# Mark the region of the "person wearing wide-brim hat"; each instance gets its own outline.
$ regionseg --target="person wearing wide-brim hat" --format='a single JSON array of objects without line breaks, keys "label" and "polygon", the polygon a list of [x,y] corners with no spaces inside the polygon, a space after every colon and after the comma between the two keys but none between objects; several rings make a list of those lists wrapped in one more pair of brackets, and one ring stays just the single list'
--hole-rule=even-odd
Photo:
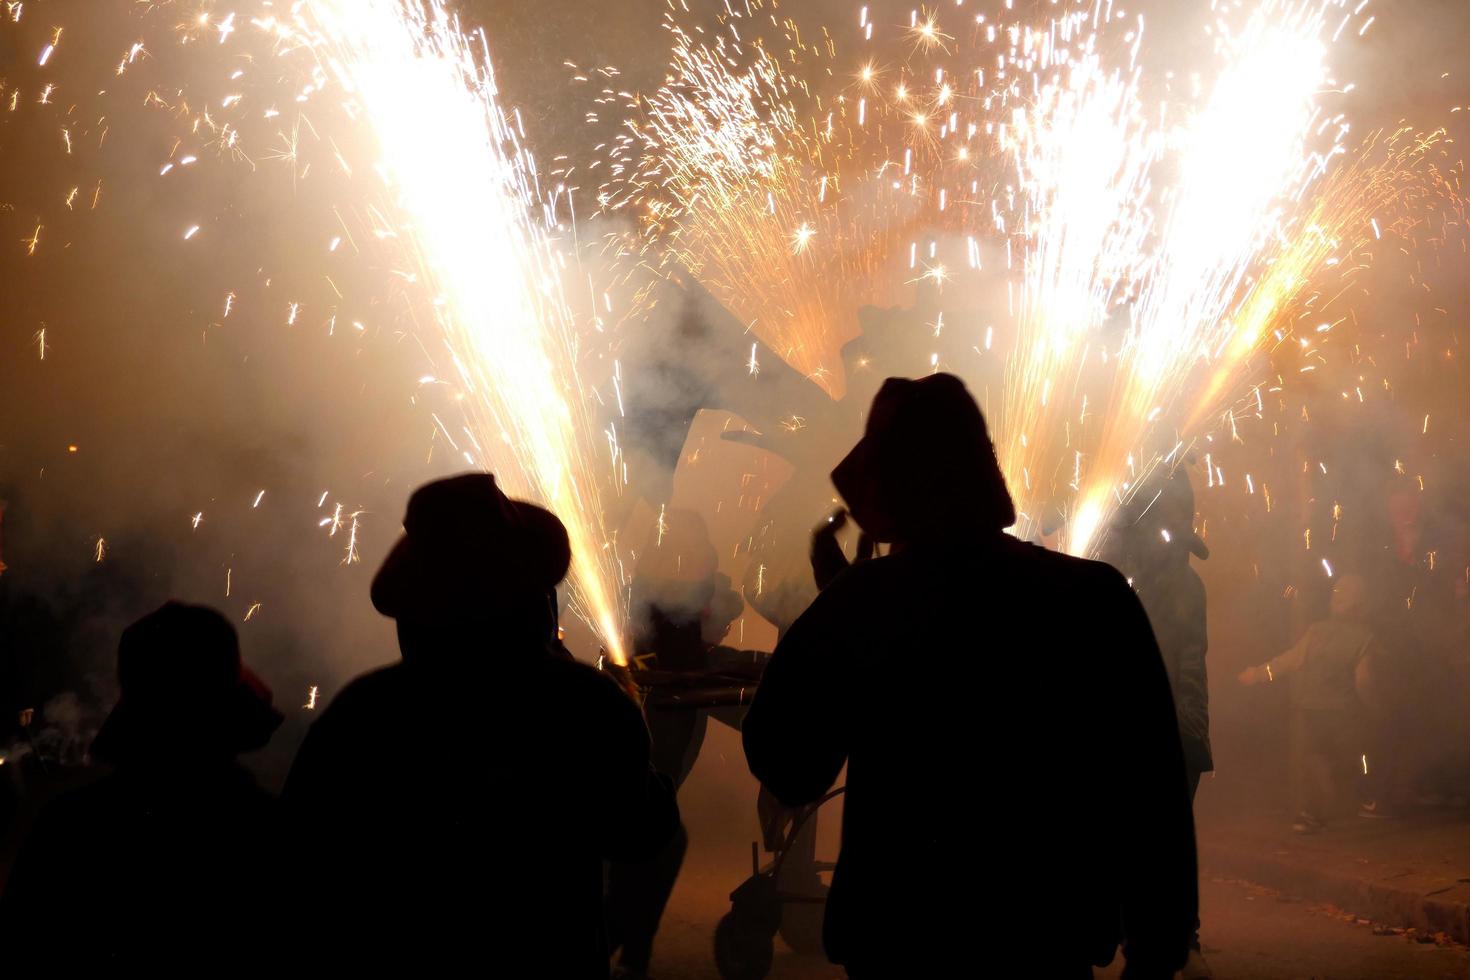
[{"label": "person wearing wide-brim hat", "polygon": [[277,843],[274,802],[237,761],[238,754],[263,747],[282,720],[265,685],[242,663],[236,630],[213,609],[170,602],[125,629],[117,652],[120,698],[92,745],[91,756],[113,770],[96,782],[60,797],[43,810],[14,867],[0,905],[0,930],[18,941],[0,944],[26,962],[68,974],[92,967],[161,974],[209,972],[261,962],[262,946],[239,941],[238,922],[262,915],[279,883],[270,864]]},{"label": "person wearing wide-brim hat", "polygon": [[509,976],[606,977],[609,959],[601,921],[604,859],[647,859],[675,832],[679,820],[670,785],[650,769],[648,734],[638,707],[608,674],[560,655],[555,589],[572,562],[566,529],[553,514],[531,503],[508,499],[489,474],[474,473],[429,483],[411,495],[403,532],[372,582],[371,599],[378,611],[395,620],[402,662],[361,675],[340,692],[313,725],[288,777],[283,799],[301,861],[312,867],[315,885],[299,921],[302,939],[332,969],[404,967],[432,973],[474,962]]},{"label": "person wearing wide-brim hat", "polygon": [[1197,900],[1193,830],[1178,731],[1165,672],[1139,601],[1115,569],[1028,545],[1005,533],[1017,516],[979,407],[958,378],[942,375],[885,381],[873,402],[862,438],[831,476],[862,533],[889,546],[889,554],[847,564],[823,528],[812,556],[824,590],[777,644],[744,722],[743,738],[750,769],[785,805],[800,806],[821,799],[846,766],[843,838],[825,911],[825,951],[853,977],[940,976],[1086,977],[1125,948],[1127,978],[1167,978],[1184,963]]}]

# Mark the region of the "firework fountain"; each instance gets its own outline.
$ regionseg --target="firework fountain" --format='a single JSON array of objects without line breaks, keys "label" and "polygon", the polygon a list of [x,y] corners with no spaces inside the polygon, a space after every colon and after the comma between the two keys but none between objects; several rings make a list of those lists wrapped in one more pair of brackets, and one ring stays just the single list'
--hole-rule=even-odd
[{"label": "firework fountain", "polygon": [[[1013,323],[996,419],[997,449],[1023,515],[1017,533],[1030,537],[1055,513],[1065,522],[1064,548],[1095,554],[1114,513],[1159,466],[1170,467],[1246,384],[1252,362],[1323,300],[1310,288],[1367,237],[1395,224],[1393,211],[1406,187],[1432,179],[1423,163],[1439,137],[1399,134],[1391,152],[1374,154],[1375,139],[1350,151],[1348,122],[1331,101],[1349,88],[1332,77],[1331,46],[1368,29],[1372,15],[1345,0],[1266,0],[1214,8],[1212,61],[1190,85],[1147,77],[1137,63],[1147,25],[1109,3],[1077,3],[1042,23],[996,21],[965,9],[912,13],[908,27],[886,40],[862,7],[859,46],[873,49],[840,92],[819,94],[810,81],[831,62],[827,46],[798,44],[796,30],[757,3],[728,15],[729,35],[695,47],[679,26],[670,83],[635,106],[642,167],[604,198],[646,215],[644,241],[707,275],[750,328],[831,391],[841,387],[824,376],[861,303],[874,301],[894,274],[942,285],[979,271],[987,254],[1004,264]],[[941,320],[934,330],[970,331],[970,344],[991,346],[988,325]],[[763,15],[782,29],[779,44],[751,38]],[[861,289],[834,288],[857,273]]]},{"label": "firework fountain", "polygon": [[[1096,554],[1115,513],[1156,468],[1173,466],[1192,444],[1260,407],[1262,355],[1287,341],[1313,350],[1333,339],[1333,303],[1364,269],[1363,244],[1407,229],[1412,200],[1438,178],[1428,164],[1438,136],[1354,137],[1338,103],[1349,86],[1333,76],[1334,46],[1372,24],[1365,5],[1338,0],[1275,0],[1210,6],[1212,50],[1193,77],[1153,75],[1144,68],[1147,24],[1106,1],[1053,4],[1042,21],[964,3],[913,12],[896,28],[861,6],[847,30],[805,32],[771,2],[724,4],[718,30],[696,26],[681,4],[670,4],[663,23],[672,51],[665,82],[644,93],[621,93],[629,124],[611,145],[597,204],[635,219],[633,233],[612,238],[635,297],[630,314],[603,298],[598,309],[636,331],[662,276],[690,274],[760,340],[835,399],[845,392],[839,349],[856,333],[859,305],[903,302],[915,287],[986,296],[1004,317],[942,316],[911,334],[933,368],[974,374],[939,355],[938,335],[999,365],[997,391],[986,390],[1000,458],[1024,516],[1015,533],[1029,537],[1057,513],[1068,551]],[[361,215],[406,267],[393,286],[423,298],[434,327],[419,342],[450,365],[455,413],[435,413],[437,434],[471,465],[493,469],[511,491],[540,500],[564,518],[573,539],[572,605],[617,660],[623,656],[623,574],[607,509],[626,481],[616,428],[622,396],[617,380],[588,382],[589,351],[606,341],[572,295],[581,291],[572,191],[528,149],[536,140],[501,101],[484,35],[467,30],[441,2],[315,0],[257,6],[254,16],[205,11],[176,24],[182,42],[239,53],[227,96],[202,108],[155,88],[144,102],[184,121],[192,139],[252,172],[258,159],[278,159],[303,172],[304,108],[267,155],[242,134],[244,114],[262,108],[237,94],[237,74],[272,75],[267,139],[279,130],[277,104],[331,105],[354,133],[371,134],[376,166],[351,176],[342,210]],[[349,561],[357,555],[356,510],[330,505],[323,525],[346,536]],[[116,74],[139,71],[151,54],[142,42],[122,46]],[[39,221],[21,247],[28,258],[46,252],[52,230]],[[102,182],[70,190],[65,208],[95,206]],[[352,171],[331,135],[325,169]],[[164,175],[196,165],[196,156],[171,154]],[[42,327],[35,339],[42,360],[54,341]],[[201,222],[190,220],[181,240],[199,243]],[[80,128],[63,126],[67,154]],[[56,59],[59,31],[39,63]]]},{"label": "firework fountain", "polygon": [[467,34],[441,3],[412,4],[391,0],[317,0],[299,7],[290,23],[261,23],[310,48],[377,136],[385,179],[418,267],[436,292],[436,313],[466,400],[465,461],[493,469],[511,492],[534,497],[559,515],[567,526],[573,554],[573,608],[594,627],[615,662],[625,662],[619,581],[609,536],[602,526],[604,488],[619,485],[616,440],[603,437],[589,413],[588,395],[578,374],[578,337],[561,282],[565,260],[553,236],[564,199],[542,191],[534,158],[500,104],[483,34]]}]

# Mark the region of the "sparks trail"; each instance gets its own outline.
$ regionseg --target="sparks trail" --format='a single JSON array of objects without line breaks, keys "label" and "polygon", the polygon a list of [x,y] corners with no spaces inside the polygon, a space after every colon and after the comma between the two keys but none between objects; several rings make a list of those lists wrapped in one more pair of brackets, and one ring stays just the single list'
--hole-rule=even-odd
[{"label": "sparks trail", "polygon": [[[494,470],[510,492],[535,498],[559,515],[568,528],[574,559],[571,577],[573,608],[594,627],[617,663],[624,662],[622,600],[609,536],[602,525],[602,496],[608,489],[595,462],[605,441],[591,417],[579,372],[576,321],[562,293],[558,205],[540,186],[537,167],[512,117],[501,107],[485,35],[466,33],[440,1],[408,5],[394,0],[316,0],[299,8],[290,26],[376,134],[397,226],[392,234],[405,242],[420,278],[439,292],[435,314],[465,397],[467,462]],[[345,561],[357,561],[355,515]]]},{"label": "sparks trail", "polygon": [[[675,41],[667,84],[634,104],[626,135],[610,152],[615,177],[602,187],[604,206],[636,212],[643,231],[627,248],[641,266],[688,269],[780,355],[836,397],[844,384],[831,370],[860,304],[893,295],[895,283],[937,288],[958,280],[995,292],[996,282],[981,278],[989,254],[1005,272],[1013,322],[997,419],[997,450],[1022,514],[1017,532],[1030,537],[1049,513],[1066,518],[1065,548],[1095,553],[1114,512],[1154,468],[1174,465],[1184,447],[1244,390],[1258,355],[1278,343],[1324,276],[1342,280],[1362,271],[1342,258],[1369,234],[1378,237],[1405,195],[1437,183],[1430,159],[1440,136],[1403,133],[1357,142],[1332,100],[1352,88],[1332,77],[1336,39],[1367,24],[1363,3],[1344,0],[1271,0],[1213,11],[1214,50],[1197,91],[1150,97],[1138,60],[1146,25],[1107,4],[1080,0],[1045,22],[997,20],[965,10],[915,11],[910,24],[885,37],[862,12],[857,66],[847,71],[833,43],[800,43],[800,32],[770,4],[753,2],[727,8],[720,34],[685,27],[675,6],[664,20]],[[839,92],[821,91],[819,78],[845,79]]]}]

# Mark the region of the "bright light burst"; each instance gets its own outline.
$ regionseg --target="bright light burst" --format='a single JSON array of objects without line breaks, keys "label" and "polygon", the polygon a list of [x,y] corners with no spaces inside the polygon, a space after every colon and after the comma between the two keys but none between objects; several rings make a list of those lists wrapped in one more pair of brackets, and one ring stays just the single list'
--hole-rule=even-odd
[{"label": "bright light burst", "polygon": [[[1005,373],[992,409],[998,452],[1024,515],[1016,533],[1030,536],[1054,514],[1066,517],[1065,548],[1095,554],[1115,512],[1155,468],[1170,466],[1243,395],[1265,352],[1284,341],[1326,340],[1334,318],[1323,312],[1365,264],[1367,236],[1403,232],[1404,201],[1421,189],[1437,134],[1350,141],[1332,76],[1333,44],[1369,23],[1359,0],[1243,0],[1212,3],[1216,48],[1185,92],[1140,68],[1144,22],[1093,0],[1053,3],[1049,22],[993,21],[960,3],[917,12],[907,28],[859,18],[859,51],[845,64],[826,32],[803,35],[766,0],[729,3],[718,31],[681,26],[676,0],[665,23],[674,44],[667,84],[633,102],[629,128],[615,145],[600,203],[639,218],[632,252],[642,267],[691,272],[777,353],[838,398],[844,389],[838,350],[856,328],[857,307],[906,297],[911,290],[981,293],[1010,317],[979,320],[948,310],[913,332],[915,346],[954,336]],[[435,331],[446,343],[467,425],[437,419],[440,434],[472,465],[492,468],[511,492],[543,501],[563,518],[573,539],[573,606],[621,659],[621,578],[603,521],[603,496],[622,484],[617,439],[592,417],[594,399],[580,378],[579,324],[562,285],[571,263],[560,245],[568,198],[543,186],[516,117],[500,106],[484,38],[464,31],[440,0],[304,0],[290,5],[260,3],[258,18],[206,12],[184,25],[181,41],[214,50],[264,33],[282,55],[309,51],[314,70],[292,101],[338,100],[375,135],[389,205],[368,208],[373,234],[408,251],[415,267],[401,278],[434,297]],[[192,109],[159,85],[142,101],[178,117],[226,162],[270,161],[306,178],[301,137],[315,125],[302,114],[273,143],[243,140],[237,67],[228,90]],[[168,237],[197,255],[225,238],[220,222],[189,213],[168,226]],[[17,253],[41,261],[62,226],[48,216],[16,233]],[[356,561],[359,512],[338,503],[323,523]],[[102,181],[67,192],[66,211],[96,208]],[[41,69],[67,61],[59,36],[36,50]],[[136,79],[148,52],[136,42],[115,67]],[[233,289],[218,294],[232,325],[250,314]],[[160,160],[159,179],[197,163],[196,151]],[[304,307],[293,298],[278,315],[294,328]],[[52,350],[44,328],[34,338],[41,360]],[[51,106],[50,83],[26,97]],[[335,146],[328,167],[353,172]],[[1361,378],[1341,394],[1364,403]],[[924,363],[969,374],[936,354]],[[760,371],[757,345],[740,371]],[[63,126],[59,145],[71,155],[73,131]],[[1207,456],[1208,487],[1224,480]]]},{"label": "bright light burst", "polygon": [[[781,40],[769,47],[758,38],[744,42],[733,19],[712,41],[668,15],[664,25],[674,38],[669,82],[636,101],[628,134],[615,151],[618,178],[602,188],[603,207],[635,212],[643,228],[635,251],[662,270],[685,269],[791,365],[837,398],[843,389],[837,348],[855,332],[855,302],[883,302],[881,265],[899,246],[893,235],[909,209],[900,199],[909,187],[888,181],[893,171],[888,162],[856,157],[858,148],[845,133],[847,105],[830,106],[812,90],[801,71],[830,60],[831,47],[804,44],[790,21],[777,22]],[[847,176],[883,178],[872,182],[894,193],[876,204],[844,193]],[[762,0],[744,4],[751,17],[762,11]]]},{"label": "bright light burst", "polygon": [[608,443],[596,430],[579,376],[573,317],[561,292],[562,258],[549,231],[557,203],[538,186],[536,166],[516,126],[498,104],[496,84],[483,36],[466,34],[440,1],[406,3],[399,0],[314,0],[298,7],[295,25],[374,130],[382,153],[382,171],[402,218],[400,236],[408,240],[425,279],[439,291],[436,310],[465,395],[467,447],[443,430],[472,465],[489,465],[509,492],[541,501],[566,523],[572,549],[572,600],[575,608],[598,632],[615,662],[625,662],[618,580],[602,518],[601,488],[609,482],[594,465]]},{"label": "bright light burst", "polygon": [[[858,19],[866,49],[850,71],[830,69],[833,51],[820,45],[762,44],[754,29],[766,12],[754,1],[727,9],[727,34],[691,33],[670,20],[677,42],[667,85],[638,104],[636,131],[644,162],[605,203],[642,208],[644,243],[711,282],[712,291],[797,369],[819,375],[851,328],[858,305],[881,295],[896,269],[908,284],[927,283],[930,269],[980,269],[985,252],[1003,254],[1014,324],[995,424],[997,451],[1023,516],[1016,533],[1031,537],[1053,514],[1065,518],[1064,548],[1078,554],[1096,553],[1114,513],[1155,467],[1170,466],[1241,388],[1257,355],[1291,333],[1291,318],[1320,299],[1308,288],[1338,263],[1416,178],[1436,137],[1395,136],[1384,154],[1371,139],[1350,153],[1346,119],[1329,107],[1342,87],[1332,77],[1332,45],[1367,24],[1363,0],[1274,0],[1210,5],[1215,49],[1194,91],[1176,92],[1138,67],[1146,24],[1103,0],[1076,0],[1047,22],[998,22],[965,10],[917,11],[896,37],[876,39],[866,12]],[[820,75],[847,80],[850,89],[835,95],[814,90]],[[988,325],[971,323],[976,351],[992,347]]]},{"label": "bright light burst", "polygon": [[[1144,122],[1136,69],[1109,73],[1094,50],[1076,60],[1056,65],[1055,81],[1041,87],[1032,100],[1014,113],[1002,141],[1018,180],[1021,299],[1013,348],[1007,362],[1001,409],[995,422],[999,457],[1024,519],[1034,519],[1054,484],[1079,479],[1075,444],[1088,419],[1087,401],[1074,398],[1091,359],[1107,356],[1103,331],[1133,283],[1151,226],[1146,204],[1151,173],[1162,151],[1162,141]],[[1039,33],[1026,36],[1039,50],[1019,49],[1011,58],[1037,61],[1040,74],[1053,69],[1051,59],[1064,56]],[[1072,18],[1061,23],[1059,37],[1070,41],[1080,25]]]},{"label": "bright light burst", "polygon": [[1321,96],[1332,88],[1327,37],[1341,15],[1351,17],[1353,8],[1343,0],[1260,0],[1237,31],[1223,16],[1216,25],[1217,55],[1223,62],[1202,106],[1169,135],[1172,146],[1164,160],[1176,173],[1162,191],[1157,237],[1139,257],[1140,292],[1127,311],[1129,323],[1106,400],[1099,404],[1102,425],[1072,505],[1067,548],[1078,555],[1094,551],[1105,531],[1108,517],[1154,465],[1172,465],[1182,443],[1194,435],[1187,426],[1209,412],[1275,324],[1348,237],[1367,227],[1372,212],[1364,199],[1323,193],[1319,185],[1349,130],[1341,116],[1326,118]]}]

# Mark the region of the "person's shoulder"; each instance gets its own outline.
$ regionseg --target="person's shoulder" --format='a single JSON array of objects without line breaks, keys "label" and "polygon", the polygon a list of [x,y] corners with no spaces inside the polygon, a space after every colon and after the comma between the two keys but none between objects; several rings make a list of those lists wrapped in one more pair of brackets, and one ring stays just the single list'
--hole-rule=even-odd
[{"label": "person's shoulder", "polygon": [[1022,561],[1031,565],[1029,569],[1016,568],[1015,576],[1026,581],[1031,588],[1063,598],[1067,605],[1076,615],[1076,622],[1096,624],[1106,622],[1117,624],[1134,619],[1146,623],[1146,616],[1139,595],[1124,574],[1112,565],[1102,561],[1074,556],[1018,542]]},{"label": "person's shoulder", "polygon": [[850,594],[885,593],[896,583],[908,581],[917,573],[933,566],[951,570],[960,565],[980,565],[1007,574],[1044,579],[1063,587],[1086,587],[1131,591],[1126,580],[1114,567],[1103,562],[1071,556],[1005,535],[973,548],[929,549],[886,556],[855,564],[841,574],[824,593]]},{"label": "person's shoulder", "polygon": [[539,685],[548,703],[554,704],[559,715],[595,732],[606,732],[612,727],[643,732],[644,722],[639,708],[614,678],[606,671],[580,661],[548,658],[538,665]]},{"label": "person's shoulder", "polygon": [[1185,564],[1178,569],[1174,577],[1176,582],[1175,586],[1182,598],[1192,603],[1203,603],[1206,593],[1204,582],[1196,570],[1190,564]]},{"label": "person's shoulder", "polygon": [[811,620],[835,616],[842,619],[853,611],[878,606],[887,606],[909,594],[919,580],[915,574],[914,557],[901,553],[876,557],[855,563],[843,570],[824,588],[820,590],[800,618]]},{"label": "person's shoulder", "polygon": [[338,700],[345,698],[350,699],[371,695],[394,689],[402,685],[406,666],[400,662],[381,667],[359,675],[348,682],[336,696]]},{"label": "person's shoulder", "polygon": [[611,703],[628,702],[627,696],[609,673],[582,661],[557,658],[548,658],[539,665],[541,674],[546,684],[561,689],[571,696],[585,698],[592,701],[607,701]]},{"label": "person's shoulder", "polygon": [[331,700],[313,725],[314,728],[324,723],[330,724],[388,704],[403,696],[406,681],[404,665],[400,662],[379,668],[360,675],[347,683]]},{"label": "person's shoulder", "polygon": [[126,792],[125,780],[120,773],[112,771],[60,793],[48,801],[41,809],[41,815],[57,819],[67,819],[77,814],[83,814],[104,808],[120,795]]},{"label": "person's shoulder", "polygon": [[1076,585],[1115,590],[1121,589],[1131,591],[1126,578],[1113,566],[1105,562],[1071,555],[1014,539],[1008,546],[1008,556],[1013,562],[1033,569],[1040,574]]},{"label": "person's shoulder", "polygon": [[821,594],[832,592],[861,592],[874,589],[883,589],[888,582],[903,575],[903,562],[899,556],[891,555],[884,555],[857,562],[842,571]]},{"label": "person's shoulder", "polygon": [[118,810],[121,802],[129,796],[127,782],[120,773],[113,771],[59,793],[40,806],[35,815],[36,826],[59,838],[75,840],[88,831],[80,829],[107,822]]}]

